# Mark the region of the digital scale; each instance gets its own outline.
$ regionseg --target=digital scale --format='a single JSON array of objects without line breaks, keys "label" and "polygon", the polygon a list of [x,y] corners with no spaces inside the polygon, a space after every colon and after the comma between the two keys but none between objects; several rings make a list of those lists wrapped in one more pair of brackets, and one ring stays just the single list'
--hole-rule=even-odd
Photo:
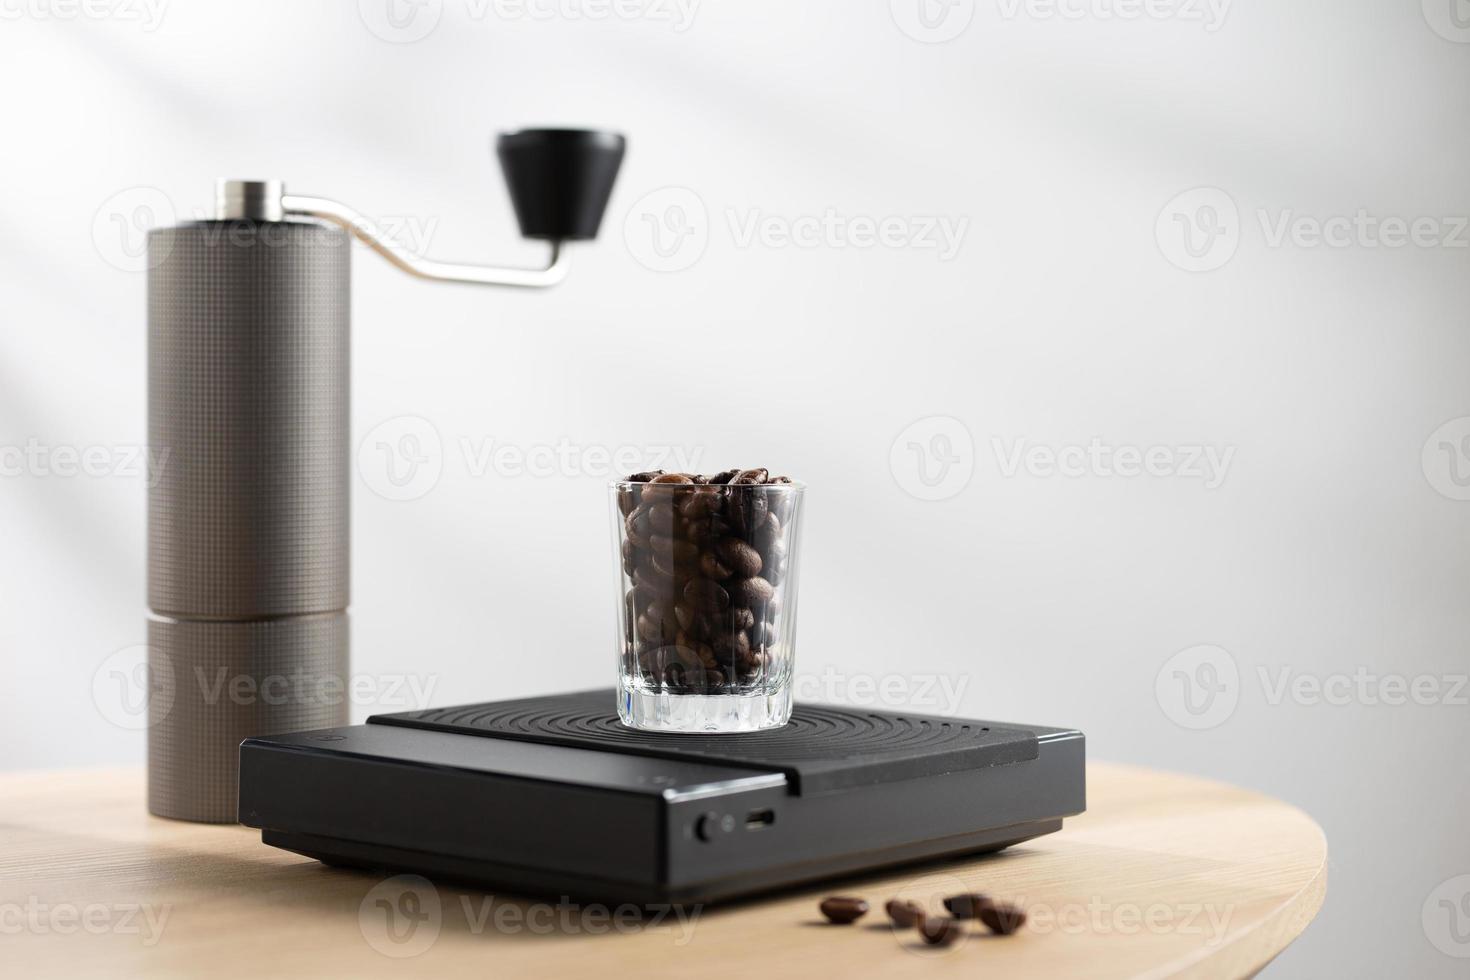
[{"label": "digital scale", "polygon": [[746,734],[666,734],[632,730],[618,722],[613,691],[603,690],[374,716],[366,724],[246,739],[240,747],[239,821],[261,830],[263,842],[332,864],[406,872],[512,891],[603,903],[705,903],[921,860],[990,852],[1061,829],[1063,819],[1085,810],[1084,734],[1076,730],[802,704],[783,728]]}]

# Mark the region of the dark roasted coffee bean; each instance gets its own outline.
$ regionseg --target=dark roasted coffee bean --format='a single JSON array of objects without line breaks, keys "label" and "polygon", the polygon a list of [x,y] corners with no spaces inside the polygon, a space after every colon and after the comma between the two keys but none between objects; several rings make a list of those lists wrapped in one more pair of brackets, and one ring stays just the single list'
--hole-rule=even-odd
[{"label": "dark roasted coffee bean", "polygon": [[716,663],[713,651],[708,645],[700,642],[686,633],[680,631],[677,635],[675,641],[675,648],[678,653],[680,660],[690,666],[713,667]]},{"label": "dark roasted coffee bean", "polygon": [[660,565],[650,553],[646,553],[634,570],[633,577],[635,586],[653,595],[655,599],[667,598],[675,582],[672,571],[668,565]]},{"label": "dark roasted coffee bean", "polygon": [[948,946],[959,940],[963,933],[963,926],[959,921],[946,917],[929,917],[925,916],[917,924],[918,931],[926,944],[937,946]]},{"label": "dark roasted coffee bean", "polygon": [[673,561],[671,554],[660,552],[652,552],[649,563],[654,572],[659,579],[672,585],[678,581],[680,577],[678,565]]},{"label": "dark roasted coffee bean", "polygon": [[782,544],[782,526],[780,520],[773,514],[768,514],[765,520],[755,530],[751,539],[753,546],[763,555],[773,551]]},{"label": "dark roasted coffee bean", "polygon": [[633,488],[627,487],[620,487],[617,492],[617,504],[620,511],[626,518],[637,506],[639,498],[637,491]]},{"label": "dark roasted coffee bean", "polygon": [[761,576],[774,586],[778,586],[787,573],[789,563],[784,558],[774,561],[764,562]]},{"label": "dark roasted coffee bean", "polygon": [[755,616],[748,608],[737,607],[730,610],[728,617],[727,628],[733,631],[750,630],[755,624]]},{"label": "dark roasted coffee bean", "polygon": [[748,637],[744,632],[722,632],[715,637],[712,645],[718,655],[724,658],[733,658],[741,661],[749,655],[751,647]]},{"label": "dark roasted coffee bean", "polygon": [[700,555],[699,566],[700,573],[705,577],[716,581],[722,581],[730,577],[732,573],[731,569],[720,562],[716,555],[710,552],[706,552]]},{"label": "dark roasted coffee bean", "polygon": [[730,587],[729,598],[733,599],[735,605],[742,606],[754,610],[762,606],[769,608],[775,592],[769,582],[758,576],[736,580]]},{"label": "dark roasted coffee bean", "polygon": [[663,616],[658,609],[651,607],[637,618],[636,630],[639,637],[651,643],[666,643],[672,640],[678,633],[677,620],[671,616],[667,617]]},{"label": "dark roasted coffee bean", "polygon": [[695,603],[703,610],[715,612],[723,611],[730,606],[730,593],[719,583],[700,577],[696,577],[690,581],[683,591],[683,597]]},{"label": "dark roasted coffee bean", "polygon": [[768,471],[764,468],[755,468],[741,471],[734,476],[730,482],[733,485],[758,485],[764,483],[768,476]]},{"label": "dark roasted coffee bean", "polygon": [[758,575],[761,569],[762,560],[758,551],[746,542],[734,537],[727,537],[717,543],[715,550],[724,565],[730,568],[733,574],[742,579]]},{"label": "dark roasted coffee bean", "polygon": [[647,583],[639,586],[638,579],[638,569],[634,569],[632,576],[634,580],[634,587],[631,592],[634,596],[634,608],[641,613],[659,598],[655,593],[648,588]]},{"label": "dark roasted coffee bean", "polygon": [[684,518],[694,520],[707,516],[720,510],[723,505],[723,495],[718,489],[706,487],[683,495],[678,502],[679,511]]},{"label": "dark roasted coffee bean", "polygon": [[647,483],[660,476],[664,475],[665,471],[661,470],[655,470],[636,473],[628,477],[626,482],[637,483]]},{"label": "dark roasted coffee bean", "polygon": [[689,670],[687,666],[679,661],[668,665],[663,672],[663,680],[665,685],[677,691],[685,688]]},{"label": "dark roasted coffee bean", "polygon": [[897,926],[904,928],[909,928],[914,926],[925,918],[923,908],[913,901],[897,899],[893,899],[886,902],[885,909],[891,921]]},{"label": "dark roasted coffee bean", "polygon": [[1012,935],[1026,923],[1026,913],[1018,907],[1007,903],[987,902],[978,909],[978,919],[992,932],[999,935]]},{"label": "dark roasted coffee bean", "polygon": [[676,515],[671,503],[662,500],[647,506],[646,511],[646,526],[650,535],[656,534],[671,535],[676,527]]},{"label": "dark roasted coffee bean", "polygon": [[768,511],[768,503],[763,492],[748,486],[732,486],[725,507],[726,514],[734,532],[744,538],[752,537],[756,528],[767,519]]},{"label": "dark roasted coffee bean", "polygon": [[792,484],[793,480],[788,476],[779,476],[770,478],[767,482],[773,484]]},{"label": "dark roasted coffee bean", "polygon": [[648,548],[651,530],[648,524],[648,509],[640,508],[632,513],[626,518],[624,523],[626,539],[636,548]]},{"label": "dark roasted coffee bean", "polygon": [[656,679],[661,677],[667,664],[659,653],[660,647],[643,645],[636,649],[637,658],[642,672]]},{"label": "dark roasted coffee bean", "polygon": [[689,475],[678,473],[666,473],[655,478],[642,487],[643,500],[668,500],[679,494],[687,492],[687,488],[694,486],[694,481]]},{"label": "dark roasted coffee bean", "polygon": [[649,580],[639,568],[635,567],[632,577],[636,608],[640,612],[659,599],[662,593],[653,581]]},{"label": "dark roasted coffee bean", "polygon": [[687,538],[696,544],[705,545],[719,540],[729,533],[729,523],[716,514],[706,518],[690,521],[687,530]]},{"label": "dark roasted coffee bean", "polygon": [[868,903],[860,898],[841,896],[833,896],[822,901],[819,907],[822,914],[831,922],[835,924],[849,924],[860,918],[868,912],[869,908]]},{"label": "dark roasted coffee bean", "polygon": [[758,621],[746,630],[749,643],[752,649],[763,649],[773,643],[777,634],[775,629],[769,624],[763,621]]},{"label": "dark roasted coffee bean", "polygon": [[728,484],[739,474],[740,470],[736,469],[731,469],[722,472],[711,477],[709,481],[711,485],[724,485]]},{"label": "dark roasted coffee bean", "polygon": [[656,533],[650,536],[650,547],[655,557],[662,555],[668,555],[677,566],[694,562],[699,555],[697,546],[687,541]]},{"label": "dark roasted coffee bean", "polygon": [[681,629],[687,632],[694,632],[697,624],[701,618],[695,603],[686,599],[682,599],[674,605],[675,617]]},{"label": "dark roasted coffee bean", "polygon": [[961,919],[973,919],[978,917],[980,908],[990,903],[990,899],[982,893],[962,893],[943,898],[943,906],[955,917]]}]

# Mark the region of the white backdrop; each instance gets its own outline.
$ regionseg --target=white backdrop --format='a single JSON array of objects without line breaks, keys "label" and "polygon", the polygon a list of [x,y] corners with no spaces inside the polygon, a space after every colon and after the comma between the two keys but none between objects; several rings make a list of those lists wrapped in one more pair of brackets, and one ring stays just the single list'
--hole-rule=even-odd
[{"label": "white backdrop", "polygon": [[385,217],[402,239],[442,257],[537,262],[539,250],[519,240],[488,142],[496,129],[547,123],[617,127],[631,147],[598,244],[578,249],[570,281],[550,294],[481,291],[411,281],[360,249],[355,260],[354,438],[365,445],[354,493],[354,668],[363,681],[355,713],[607,684],[614,666],[606,454],[690,453],[702,469],[764,464],[809,482],[799,653],[803,695],[1085,728],[1093,757],[1206,773],[1286,798],[1321,821],[1333,852],[1328,900],[1319,921],[1267,972],[1277,976],[1462,976],[1470,919],[1447,906],[1470,892],[1467,665],[1470,499],[1470,247],[1470,12],[1461,0],[1062,0],[846,1],[625,0],[270,2],[0,0],[0,464],[1,730],[6,768],[139,764],[144,736],[94,695],[94,675],[143,640],[145,373],[141,228],[202,213],[216,176],[274,177]]}]

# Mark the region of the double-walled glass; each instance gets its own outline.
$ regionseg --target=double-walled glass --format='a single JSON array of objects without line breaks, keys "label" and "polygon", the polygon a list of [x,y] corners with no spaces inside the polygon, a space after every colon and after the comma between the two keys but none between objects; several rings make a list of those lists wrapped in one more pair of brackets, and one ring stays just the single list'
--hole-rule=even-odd
[{"label": "double-walled glass", "polygon": [[619,566],[618,587],[619,715],[625,724],[641,729],[690,733],[743,732],[778,727],[789,721],[795,647],[800,524],[804,486],[792,483],[722,485],[619,482],[612,486]]}]

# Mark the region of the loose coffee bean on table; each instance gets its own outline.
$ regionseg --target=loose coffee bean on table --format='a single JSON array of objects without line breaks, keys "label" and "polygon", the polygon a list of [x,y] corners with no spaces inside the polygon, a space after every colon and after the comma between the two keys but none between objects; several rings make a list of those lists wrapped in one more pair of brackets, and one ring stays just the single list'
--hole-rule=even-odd
[{"label": "loose coffee bean on table", "polygon": [[957,919],[973,919],[979,917],[980,909],[990,903],[990,899],[982,893],[963,893],[943,898],[943,906]]},{"label": "loose coffee bean on table", "polygon": [[945,946],[950,945],[959,939],[963,933],[963,926],[958,920],[946,917],[927,917],[920,920],[918,924],[918,930],[925,943],[930,945]]},{"label": "loose coffee bean on table", "polygon": [[849,924],[860,918],[868,912],[869,907],[866,901],[860,898],[844,896],[833,896],[822,901],[819,907],[822,914],[831,922],[835,924]]},{"label": "loose coffee bean on table", "polygon": [[925,919],[923,908],[913,901],[893,899],[886,902],[885,909],[894,925],[903,928],[909,928],[914,926]]},{"label": "loose coffee bean on table", "polygon": [[710,476],[652,471],[633,474],[618,491],[617,504],[625,526],[620,560],[630,587],[624,598],[629,673],[639,673],[674,693],[717,694],[749,689],[781,660],[778,623],[789,564],[787,539],[794,501],[788,476],[771,477],[765,468],[729,470]]},{"label": "loose coffee bean on table", "polygon": [[[965,930],[963,918],[977,918],[992,932],[998,935],[1012,935],[1026,923],[1026,914],[1019,906],[995,901],[980,893],[967,893],[944,898],[944,904],[955,916],[928,916],[917,902],[896,898],[890,899],[884,907],[894,926],[901,928],[916,928],[925,943],[937,946],[948,946],[961,939]],[[834,924],[848,924],[862,917],[870,909],[865,899],[852,896],[831,896],[821,902],[819,907],[823,915]]]},{"label": "loose coffee bean on table", "polygon": [[992,902],[980,907],[977,917],[990,931],[999,935],[1011,935],[1020,929],[1026,922],[1026,913],[1018,907],[1010,904]]}]

